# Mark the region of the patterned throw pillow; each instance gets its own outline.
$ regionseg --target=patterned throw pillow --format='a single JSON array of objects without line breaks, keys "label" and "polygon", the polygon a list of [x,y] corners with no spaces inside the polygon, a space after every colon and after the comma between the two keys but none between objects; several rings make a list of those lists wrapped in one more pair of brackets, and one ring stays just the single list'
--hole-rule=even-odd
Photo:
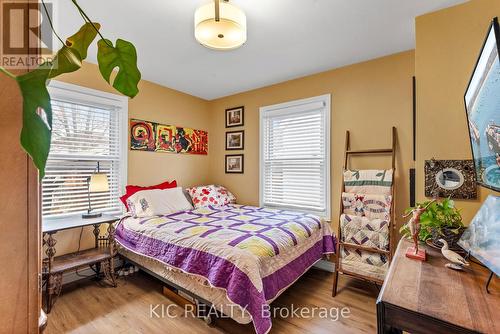
[{"label": "patterned throw pillow", "polygon": [[218,196],[222,204],[220,205],[235,204],[236,202],[236,197],[229,191],[224,187],[219,185],[215,185]]},{"label": "patterned throw pillow", "polygon": [[391,189],[393,181],[393,169],[388,170],[348,170],[344,171],[344,177],[345,191],[349,193],[360,194],[368,194],[391,195]]},{"label": "patterned throw pillow", "polygon": [[193,204],[196,209],[198,208],[205,207],[210,205],[215,206],[221,206],[236,202],[235,196],[224,187],[216,185],[208,185],[204,186],[193,187],[186,189],[188,193],[191,197]]},{"label": "patterned throw pillow", "polygon": [[360,216],[364,216],[371,220],[376,219],[390,220],[390,215],[392,196],[386,195],[360,194],[344,193],[342,195],[343,208],[344,208],[343,212],[350,215]]}]

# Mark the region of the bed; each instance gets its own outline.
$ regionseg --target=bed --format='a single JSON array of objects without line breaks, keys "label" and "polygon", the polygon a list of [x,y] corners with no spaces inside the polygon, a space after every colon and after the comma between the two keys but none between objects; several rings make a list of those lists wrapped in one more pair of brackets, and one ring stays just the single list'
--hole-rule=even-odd
[{"label": "bed", "polygon": [[170,282],[209,302],[224,313],[240,323],[252,322],[257,334],[267,334],[271,328],[271,319],[268,313],[261,311],[326,254],[334,253],[336,242],[329,225],[313,215],[290,211],[231,204],[223,206],[209,206],[187,211],[182,211],[167,215],[141,218],[125,217],[118,223],[115,234],[121,255],[144,268],[167,283]]}]

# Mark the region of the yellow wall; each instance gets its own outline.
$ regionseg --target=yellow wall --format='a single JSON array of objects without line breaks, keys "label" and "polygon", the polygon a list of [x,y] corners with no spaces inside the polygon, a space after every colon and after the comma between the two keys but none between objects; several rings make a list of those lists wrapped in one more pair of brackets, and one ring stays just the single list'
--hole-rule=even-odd
[{"label": "yellow wall", "polygon": [[[338,217],[345,132],[351,129],[352,149],[389,147],[391,126],[396,126],[399,132],[399,143],[397,155],[397,212],[401,213],[409,204],[408,169],[412,167],[412,77],[414,73],[414,51],[409,51],[361,63],[223,98],[211,102],[212,123],[210,173],[213,182],[226,185],[236,196],[241,203],[259,205],[259,107],[326,94],[332,94],[331,121],[332,219],[335,225]],[[224,174],[224,154],[234,154],[241,151],[225,151],[225,131],[232,131],[240,128],[245,130],[245,174]],[[245,105],[245,122],[244,127],[225,129],[225,108]],[[353,162],[353,167],[390,168],[390,157],[378,158],[371,160],[357,158]]]},{"label": "yellow wall", "polygon": [[[398,128],[397,193],[397,211],[399,226],[401,213],[409,204],[408,168],[417,168],[417,199],[424,200],[423,164],[425,159],[471,159],[463,101],[463,94],[482,44],[490,19],[495,15],[500,16],[500,0],[474,0],[465,4],[422,16],[416,19],[417,51],[409,51],[337,69],[211,101],[207,101],[145,81],[140,82],[140,94],[129,102],[129,117],[209,130],[209,156],[177,155],[129,151],[128,183],[151,184],[175,177],[182,186],[206,183],[219,183],[225,185],[238,196],[238,202],[257,205],[259,201],[259,107],[325,94],[332,94],[331,140],[332,194],[332,221],[337,225],[341,179],[341,170],[345,131],[349,129],[352,134],[352,148],[385,147],[390,144],[390,129],[393,125]],[[245,129],[245,174],[224,174],[224,155],[237,153],[241,151],[225,151],[225,130]],[[85,64],[83,70],[61,77],[62,81],[110,92],[115,92],[101,78],[95,65]],[[417,75],[417,160],[415,167],[412,158],[412,100],[411,77]],[[225,129],[224,109],[241,105],[245,105],[245,126],[238,128]],[[480,187],[478,201],[457,201],[457,205],[463,209],[464,220],[467,224],[490,191]],[[389,158],[374,159],[358,158],[352,162],[354,168],[384,168],[390,165]],[[74,248],[78,240],[78,234],[73,231],[59,234],[59,254]],[[86,230],[83,247],[92,246],[90,231]]]},{"label": "yellow wall", "polygon": [[[408,170],[412,165],[412,98],[411,79],[414,74],[414,52],[410,51],[302,78],[228,97],[208,102],[146,81],[140,83],[140,94],[129,102],[129,117],[192,127],[209,130],[209,156],[163,154],[146,152],[129,152],[128,183],[153,184],[168,178],[175,178],[184,186],[207,183],[219,183],[225,185],[236,194],[240,203],[258,205],[259,153],[258,107],[325,94],[332,94],[332,113],[331,117],[332,217],[335,226],[338,215],[343,148],[346,129],[350,129],[352,133],[352,148],[385,147],[390,146],[390,130],[393,125],[398,128],[399,134],[397,169],[397,212],[401,213],[408,204]],[[225,175],[224,170],[224,155],[230,153],[225,151],[225,108],[245,105],[245,151],[245,175]],[[96,65],[85,64],[83,69],[75,73],[63,76],[60,80],[67,82],[109,92],[114,92],[101,78]],[[79,231],[66,231],[58,234],[58,254],[74,250],[79,238]],[[390,168],[390,157],[381,157],[374,160],[359,158],[353,159],[353,167]],[[85,229],[82,248],[92,247],[91,229]]]},{"label": "yellow wall", "polygon": [[[438,159],[472,159],[468,134],[463,96],[474,67],[491,20],[495,16],[500,16],[500,0],[474,0],[464,4],[416,18],[416,53],[415,57],[417,84],[417,194],[419,199],[424,199],[424,161],[434,157]],[[469,201],[456,201],[458,207],[463,209],[464,221],[467,225],[489,193],[493,192],[479,186],[477,200]]]},{"label": "yellow wall", "polygon": [[[209,130],[210,118],[208,111],[208,101],[161,86],[142,79],[139,86],[140,93],[134,98],[129,100],[129,118],[134,118],[152,121],[160,123],[189,127],[198,129]],[[160,183],[168,179],[176,179],[180,185],[186,187],[201,183],[208,182],[209,176],[207,168],[200,168],[200,166],[208,166],[210,156],[144,152],[128,150],[128,184],[148,185]],[[81,70],[59,77],[58,80],[103,91],[119,94],[103,80],[96,65],[85,63]]]},{"label": "yellow wall", "polygon": [[[163,123],[207,130],[211,133],[209,128],[210,120],[207,101],[153,83],[148,81],[142,80],[139,85],[140,92],[134,99],[130,99],[128,108],[129,118],[143,119]],[[128,150],[128,184],[147,185],[157,184],[166,180],[176,179],[179,185],[186,187],[209,182],[209,175],[208,166],[210,156],[160,153],[133,151]],[[97,66],[86,62],[81,70],[59,77],[57,80],[108,92],[119,94],[102,79]],[[78,243],[79,231],[72,230],[60,232],[56,235],[58,255],[74,250]],[[93,236],[90,228],[85,230],[83,238],[82,249],[93,247]]]}]

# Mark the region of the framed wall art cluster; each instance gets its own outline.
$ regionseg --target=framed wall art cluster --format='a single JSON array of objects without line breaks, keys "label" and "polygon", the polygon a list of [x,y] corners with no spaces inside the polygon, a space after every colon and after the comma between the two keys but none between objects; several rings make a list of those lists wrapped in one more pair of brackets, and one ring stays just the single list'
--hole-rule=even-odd
[{"label": "framed wall art cluster", "polygon": [[195,129],[170,125],[165,125],[153,122],[141,120],[130,119],[130,150],[157,152],[187,154],[208,155],[208,132],[203,130],[197,130]]},{"label": "framed wall art cluster", "polygon": [[[244,150],[245,133],[243,129],[240,130],[226,131],[225,147],[226,151],[231,151]],[[225,111],[225,128],[241,127],[244,126],[244,106],[227,109]],[[225,154],[225,173],[244,173],[244,154]]]}]

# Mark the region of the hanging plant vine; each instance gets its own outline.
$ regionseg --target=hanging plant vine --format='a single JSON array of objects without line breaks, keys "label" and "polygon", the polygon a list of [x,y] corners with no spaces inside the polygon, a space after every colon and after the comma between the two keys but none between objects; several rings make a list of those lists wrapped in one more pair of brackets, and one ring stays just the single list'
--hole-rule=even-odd
[{"label": "hanging plant vine", "polygon": [[[63,41],[54,28],[44,1],[42,0],[42,5],[54,34],[62,45],[56,54],[52,62],[44,62],[34,70],[17,76],[0,66],[0,71],[17,82],[21,92],[23,101],[23,125],[20,140],[22,146],[32,159],[39,172],[40,179],[44,177],[46,163],[50,148],[52,129],[52,111],[49,93],[47,89],[48,81],[62,74],[78,71],[81,67],[83,60],[87,58],[88,48],[99,35],[97,57],[98,67],[103,78],[119,92],[131,98],[137,95],[139,91],[137,86],[141,78],[141,74],[137,66],[137,54],[135,46],[130,42],[118,38],[114,44],[100,33],[101,24],[92,21],[75,0],[71,0],[83,19],[84,24],[77,32]],[[111,83],[111,73],[117,68],[117,74]]]}]

